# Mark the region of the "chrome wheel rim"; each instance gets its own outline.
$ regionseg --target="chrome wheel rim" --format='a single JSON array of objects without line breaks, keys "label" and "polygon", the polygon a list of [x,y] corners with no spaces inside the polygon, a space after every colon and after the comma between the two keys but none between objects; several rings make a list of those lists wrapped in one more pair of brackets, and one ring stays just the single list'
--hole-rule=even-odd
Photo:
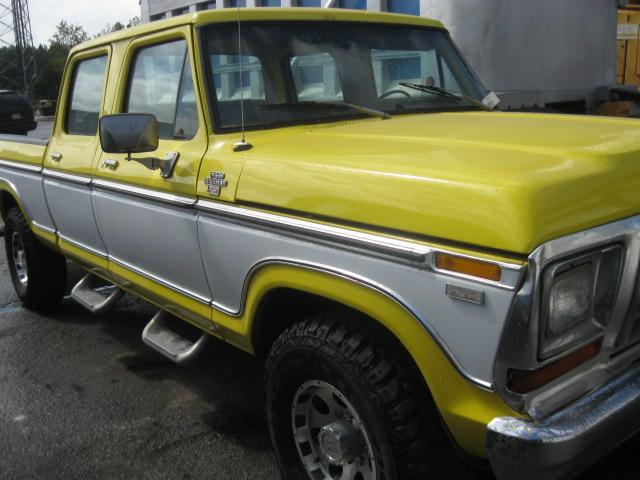
[{"label": "chrome wheel rim", "polygon": [[314,380],[303,383],[294,396],[292,411],[292,425],[295,444],[302,463],[311,480],[373,480],[377,479],[375,459],[370,438],[355,408],[337,388],[325,382]]},{"label": "chrome wheel rim", "polygon": [[26,285],[28,281],[28,274],[26,254],[22,237],[17,232],[13,232],[12,237],[12,248],[14,269],[18,280],[22,285]]}]

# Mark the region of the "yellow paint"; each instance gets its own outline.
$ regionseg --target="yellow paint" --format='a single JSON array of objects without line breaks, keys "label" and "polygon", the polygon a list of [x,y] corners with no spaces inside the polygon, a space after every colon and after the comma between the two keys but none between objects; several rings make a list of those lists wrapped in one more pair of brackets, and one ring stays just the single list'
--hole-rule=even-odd
[{"label": "yellow paint", "polygon": [[[285,20],[292,21],[343,21],[409,25],[439,28],[445,29],[441,22],[416,16],[337,9],[307,8],[259,8],[249,9],[241,8],[241,20],[247,21]],[[192,25],[197,28],[215,22],[228,22],[237,20],[237,9],[222,9],[198,12],[194,14],[184,15],[161,21],[152,22],[96,38],[77,46],[71,51],[72,55],[78,52],[108,43],[154,34],[169,29],[186,25]]]},{"label": "yellow paint", "polygon": [[[199,129],[195,137],[189,140],[160,139],[158,149],[153,152],[132,156],[137,157],[154,156],[162,159],[168,152],[178,152],[180,156],[172,177],[164,180],[158,171],[150,171],[140,163],[126,160],[125,155],[100,153],[96,177],[114,181],[142,186],[169,193],[194,197],[200,163],[208,143],[207,126],[199,101],[198,110]],[[195,83],[194,65],[196,61],[192,44],[190,27],[183,26],[162,31],[134,39],[130,42],[120,42],[114,48],[114,61],[118,74],[110,76],[107,96],[113,100],[107,108],[109,113],[122,113],[125,109],[126,94],[133,60],[137,52],[144,47],[181,39],[187,42],[189,58]],[[117,170],[106,169],[101,163],[106,159],[116,159],[119,163]]]},{"label": "yellow paint", "polygon": [[[97,176],[167,192],[210,199],[203,180],[212,170],[225,172],[229,184],[218,200],[246,202],[263,209],[277,208],[289,215],[357,226],[358,230],[375,230],[491,260],[516,262],[524,266],[526,255],[547,240],[640,213],[640,124],[635,120],[537,114],[471,112],[397,115],[392,120],[366,119],[315,126],[298,126],[248,133],[253,149],[239,154],[232,151],[239,134],[215,134],[207,101],[198,103],[199,131],[190,141],[162,140],[157,155],[176,150],[182,154],[174,176],[169,182],[140,165],[116,155],[86,155],[97,148],[97,138],[75,139],[63,134],[64,113],[57,119],[52,151],[59,145],[68,152],[59,168],[79,174],[89,174],[97,167]],[[239,317],[223,313],[119,265],[105,261],[60,240],[65,252],[84,264],[107,269],[115,283],[248,352],[252,352],[251,334],[257,309],[263,297],[275,288],[292,288],[333,299],[369,315],[390,330],[411,354],[428,384],[445,421],[458,443],[470,453],[483,457],[486,424],[496,416],[517,416],[496,394],[475,387],[458,372],[425,329],[399,305],[382,294],[342,278],[290,266],[267,266],[256,272],[249,286],[245,307]],[[235,21],[237,13],[233,8],[189,15],[146,25],[96,39],[75,48],[67,73],[60,105],[65,105],[67,88],[74,62],[106,51],[111,57],[102,114],[122,112],[130,62],[137,51],[147,45],[179,38],[187,39],[195,85],[201,99],[207,97],[198,29],[210,23]],[[442,28],[441,23],[416,17],[352,11],[315,9],[242,9],[242,20],[341,21],[392,23]],[[0,141],[0,157],[37,165],[44,151],[38,146]],[[102,169],[97,162],[108,157],[121,160],[117,172]],[[37,235],[52,240],[39,230]]]},{"label": "yellow paint", "polygon": [[57,240],[57,236],[45,230],[34,224],[22,200],[15,190],[12,184],[4,180],[0,180],[0,190],[8,193],[15,199],[17,204],[28,223],[34,234],[38,236],[40,240],[46,243],[51,247],[58,250]]},{"label": "yellow paint", "polygon": [[[524,255],[528,254],[545,241],[640,213],[640,124],[635,120],[598,117],[516,113],[478,112],[399,115],[390,120],[370,119],[317,126],[301,126],[248,133],[253,149],[238,156],[230,150],[238,134],[215,135],[216,161],[224,172],[231,165],[235,172],[242,164],[242,173],[235,200],[286,210],[302,216],[312,216],[411,234],[428,239],[465,244]],[[202,170],[208,171],[213,158],[207,155]]]},{"label": "yellow paint", "polygon": [[134,293],[148,301],[201,328],[216,336],[221,335],[214,330],[210,320],[211,312],[210,306],[201,303],[147,278],[142,275],[111,261],[109,261],[109,272],[113,276],[114,282],[126,290]]},{"label": "yellow paint", "polygon": [[31,223],[31,227],[34,233],[41,241],[45,243],[51,248],[57,249],[59,248],[57,244],[58,239],[57,235],[41,228],[35,224]]},{"label": "yellow paint", "polygon": [[0,141],[0,159],[37,166],[41,165],[46,148],[45,146],[23,143],[19,140],[13,141],[4,141]]},{"label": "yellow paint", "polygon": [[77,262],[87,267],[91,266],[106,270],[108,266],[108,263],[106,259],[89,252],[70,243],[59,237],[58,238],[58,245],[60,249],[64,251],[66,255],[67,255]]},{"label": "yellow paint", "polygon": [[324,273],[291,266],[275,265],[262,268],[252,278],[248,291],[246,307],[241,317],[235,318],[214,310],[213,318],[226,340],[243,349],[251,352],[250,337],[256,310],[266,294],[276,288],[290,288],[329,298],[362,312],[381,323],[398,338],[414,359],[425,379],[448,427],[459,445],[471,454],[481,457],[486,455],[484,448],[487,423],[497,416],[520,416],[507,406],[497,395],[474,386],[460,375],[422,325],[397,303],[380,293],[353,282]]},{"label": "yellow paint", "polygon": [[[44,159],[43,166],[50,169],[63,171],[71,174],[90,176],[95,166],[99,144],[98,134],[91,136],[87,135],[67,134],[65,129],[67,112],[66,106],[69,101],[70,88],[73,82],[75,68],[81,61],[101,56],[107,55],[107,65],[105,73],[105,85],[110,63],[111,55],[111,46],[102,46],[101,47],[85,50],[71,57],[65,68],[65,74],[58,105],[60,105],[55,120],[53,134],[49,143],[48,154]],[[62,155],[61,161],[57,161],[51,158],[51,153],[58,153]],[[100,116],[106,114],[104,107],[104,94],[103,96]]]}]

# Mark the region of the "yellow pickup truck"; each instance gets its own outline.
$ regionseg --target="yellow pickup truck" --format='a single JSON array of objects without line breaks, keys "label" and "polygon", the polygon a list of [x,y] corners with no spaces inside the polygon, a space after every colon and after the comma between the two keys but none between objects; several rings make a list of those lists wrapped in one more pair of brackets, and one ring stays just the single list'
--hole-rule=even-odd
[{"label": "yellow pickup truck", "polygon": [[72,289],[72,297],[95,313],[111,309],[126,290],[159,307],[141,336],[147,345],[180,364],[196,358],[213,336],[265,359],[265,405],[272,441],[285,480],[377,480],[442,478],[449,450],[489,462],[499,479],[569,478],[640,429],[640,125],[635,120],[493,112],[489,96],[439,22],[407,16],[342,10],[269,8],[200,12],[96,38],[73,49],[67,65],[52,137],[46,142],[8,136],[0,138],[1,213],[6,225],[6,251],[15,289],[27,308],[51,309],[64,297],[67,257],[85,267],[88,274]]}]

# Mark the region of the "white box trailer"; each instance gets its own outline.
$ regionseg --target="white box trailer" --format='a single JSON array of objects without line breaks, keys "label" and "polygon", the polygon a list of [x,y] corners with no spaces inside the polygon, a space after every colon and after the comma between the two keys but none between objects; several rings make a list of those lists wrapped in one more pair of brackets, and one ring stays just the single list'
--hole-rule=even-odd
[{"label": "white box trailer", "polygon": [[557,106],[561,109],[583,102],[589,111],[600,102],[608,99],[608,89],[600,87],[614,87],[616,82],[616,45],[618,0],[421,0],[421,15],[441,20],[451,32],[453,38],[488,89],[496,91],[501,99],[500,109],[544,108]]}]

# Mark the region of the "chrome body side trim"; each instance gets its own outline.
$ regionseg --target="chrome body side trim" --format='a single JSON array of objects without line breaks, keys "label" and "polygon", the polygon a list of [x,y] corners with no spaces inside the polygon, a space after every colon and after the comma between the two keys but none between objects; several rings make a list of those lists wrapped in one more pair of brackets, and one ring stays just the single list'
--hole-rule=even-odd
[{"label": "chrome body side trim", "polygon": [[557,479],[572,477],[640,430],[640,420],[638,414],[640,407],[640,366],[635,366],[624,374],[542,421],[530,421],[522,418],[504,417],[497,418],[489,423],[487,434],[487,452],[495,474],[499,480],[509,480],[517,478],[522,480]]},{"label": "chrome body side trim", "polygon": [[43,183],[44,195],[56,228],[66,239],[88,248],[95,252],[100,252],[100,256],[104,258],[108,252],[98,230],[91,199],[90,177],[72,175],[61,172],[46,169],[42,172],[45,176]]},{"label": "chrome body side trim", "polygon": [[58,232],[54,229],[40,224],[38,222],[32,221],[33,225],[37,228],[42,230],[48,233],[55,235]]},{"label": "chrome body side trim", "polygon": [[[513,300],[513,291],[490,285],[481,287],[486,301],[484,305],[461,302],[446,296],[446,283],[453,283],[449,276],[388,257],[366,255],[357,249],[335,248],[335,244],[310,241],[288,232],[257,228],[251,224],[224,217],[202,215],[198,221],[198,232],[202,256],[213,299],[212,307],[228,315],[241,316],[246,304],[248,287],[257,270],[270,263],[284,263],[314,267],[372,286],[403,305],[439,343],[445,353],[470,381],[485,388],[491,388],[493,364],[503,326]],[[461,279],[453,282],[456,286],[479,290],[477,283]]]},{"label": "chrome body side trim", "polygon": [[347,247],[360,249],[363,253],[372,252],[406,260],[417,266],[427,267],[442,274],[471,281],[513,290],[520,284],[524,268],[520,265],[491,261],[501,267],[503,272],[503,280],[496,282],[436,268],[434,259],[436,253],[447,253],[467,258],[486,260],[441,249],[437,249],[425,246],[419,243],[371,233],[361,232],[353,229],[329,225],[314,221],[305,220],[243,207],[199,199],[195,207],[205,214],[235,219],[276,229],[278,233],[286,232],[294,234],[301,234],[309,237],[313,240],[319,240]]},{"label": "chrome body side trim", "polygon": [[40,225],[55,229],[55,225],[49,211],[43,189],[43,183],[39,168],[10,168],[18,164],[10,161],[11,165],[0,164],[0,189],[8,191],[14,198],[29,221],[36,222]]},{"label": "chrome body side trim", "polygon": [[[251,279],[260,269],[270,264],[286,264],[319,271],[352,281],[377,291],[392,299],[416,319],[434,339],[458,371],[471,382],[481,388],[491,390],[493,361],[504,322],[514,295],[513,291],[520,283],[524,267],[516,264],[499,263],[505,274],[501,282],[493,282],[437,269],[433,257],[438,252],[460,254],[435,248],[413,241],[250,208],[182,196],[102,179],[92,179],[45,168],[42,175],[53,180],[44,182],[45,187],[61,190],[59,201],[64,201],[62,190],[88,191],[99,222],[106,213],[98,207],[101,197],[111,195],[113,200],[136,204],[146,211],[160,205],[173,206],[172,211],[191,215],[197,234],[199,260],[204,266],[206,288],[194,287],[189,283],[177,282],[167,269],[150,272],[150,263],[139,264],[136,255],[123,259],[123,250],[119,253],[107,248],[102,252],[62,234],[59,238],[100,258],[106,258],[127,269],[191,299],[231,316],[242,316]],[[458,287],[482,289],[487,300],[485,305],[463,304],[445,296],[446,283],[453,277]],[[187,265],[178,263],[179,279],[192,272]],[[118,219],[112,218],[110,222],[118,225]]]},{"label": "chrome body side trim", "polygon": [[379,283],[355,273],[323,264],[284,258],[269,258],[255,264],[248,273],[243,284],[242,293],[241,308],[234,311],[233,309],[215,302],[211,302],[212,307],[228,315],[239,317],[244,313],[248,292],[248,288],[254,275],[261,269],[268,266],[277,265],[293,266],[299,268],[323,273],[353,282],[384,295],[399,305],[420,323],[434,339],[452,363],[458,372],[475,385],[492,392],[492,384],[474,376],[465,370],[425,317],[405,299],[401,295]]},{"label": "chrome body side trim", "polygon": [[39,165],[35,165],[18,162],[0,159],[0,166],[26,171],[34,173],[39,173],[44,169]]},{"label": "chrome body side trim", "polygon": [[344,243],[350,243],[364,245],[372,248],[390,252],[418,262],[424,262],[431,249],[417,244],[400,240],[319,223],[270,213],[226,204],[203,200],[198,200],[196,207],[204,212],[217,214],[222,216],[239,218],[255,223],[259,223],[284,228],[296,233],[302,232],[311,233],[321,237],[337,239]]},{"label": "chrome body side trim", "polygon": [[72,174],[46,168],[42,169],[42,175],[49,178],[60,180],[76,184],[87,186],[91,185],[91,179],[90,177]]},{"label": "chrome body side trim", "polygon": [[[640,215],[546,242],[530,255],[526,281],[517,293],[501,339],[496,359],[493,377],[496,390],[511,407],[536,419],[544,418],[598,386],[603,385],[616,375],[622,374],[640,355],[640,343],[633,345],[617,345],[619,333],[625,324],[640,270]],[[510,391],[507,386],[508,370],[513,369],[528,371],[535,370],[556,361],[561,355],[542,360],[539,356],[539,348],[541,321],[541,293],[545,269],[552,264],[611,245],[623,245],[624,251],[622,273],[613,309],[608,322],[599,335],[604,338],[598,355],[577,368],[545,386],[527,395],[521,395]],[[595,340],[596,334],[563,353],[568,354]]]},{"label": "chrome body side trim", "polygon": [[89,253],[104,259],[108,257],[105,253],[95,249],[87,245],[65,236],[59,232],[56,232],[60,239],[76,247]]},{"label": "chrome body side trim", "polygon": [[112,261],[118,265],[157,283],[178,293],[186,296],[198,302],[208,306],[211,306],[211,299],[203,297],[195,293],[185,289],[165,279],[159,277],[149,272],[134,266],[127,262],[110,255],[108,257],[109,261]]},{"label": "chrome body side trim", "polygon": [[91,184],[97,188],[130,195],[149,200],[152,200],[171,205],[183,207],[193,207],[196,203],[195,198],[172,194],[151,189],[144,188],[122,183],[99,179],[94,179]]},{"label": "chrome body side trim", "polygon": [[154,276],[200,299],[211,300],[211,290],[205,273],[198,241],[197,224],[198,217],[195,211],[178,205],[147,201],[136,196],[123,195],[117,192],[96,189],[92,193],[92,201],[95,215],[98,220],[107,251],[109,255],[141,271]]}]

